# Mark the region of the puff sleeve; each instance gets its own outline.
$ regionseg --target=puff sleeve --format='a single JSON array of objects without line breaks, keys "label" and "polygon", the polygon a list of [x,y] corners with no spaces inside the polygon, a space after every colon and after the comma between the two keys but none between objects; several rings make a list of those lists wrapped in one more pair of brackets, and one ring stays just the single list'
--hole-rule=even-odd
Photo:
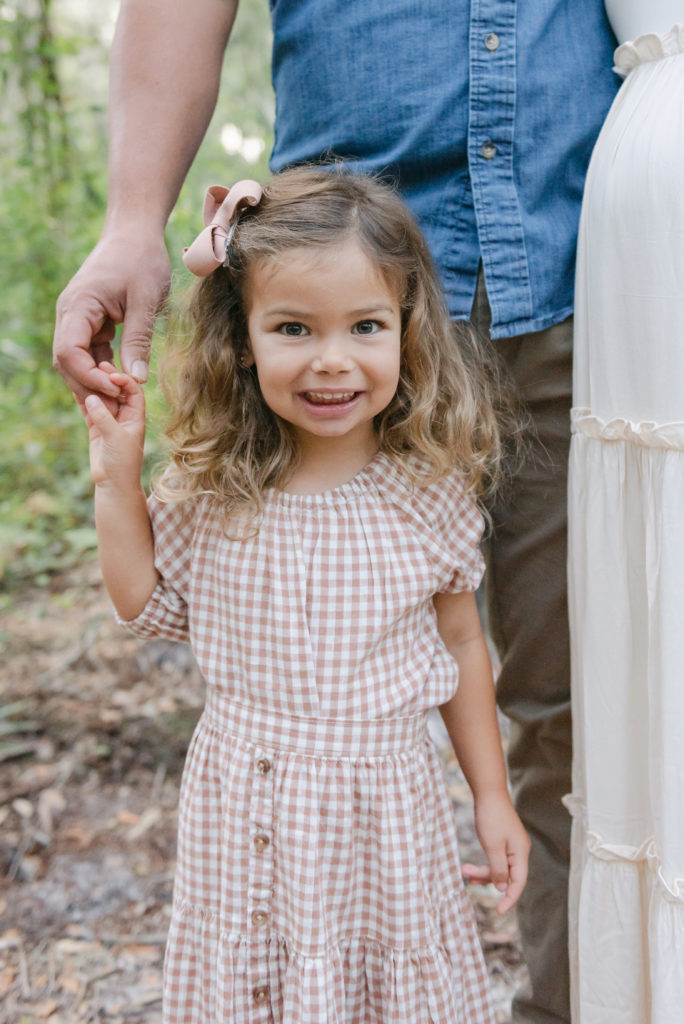
[{"label": "puff sleeve", "polygon": [[137,636],[147,638],[161,638],[184,642],[189,640],[188,617],[188,603],[191,585],[193,539],[196,526],[197,510],[196,503],[164,503],[153,494],[148,500],[148,509],[152,525],[154,541],[155,565],[160,578],[144,609],[135,619],[124,621],[117,614],[117,619],[122,626]]},{"label": "puff sleeve", "polygon": [[466,492],[460,475],[454,471],[435,482],[420,489],[417,495],[417,510],[424,524],[428,556],[437,573],[438,581],[437,593],[456,593],[476,590],[484,574],[484,561],[480,547],[484,525],[483,517],[471,496]]}]

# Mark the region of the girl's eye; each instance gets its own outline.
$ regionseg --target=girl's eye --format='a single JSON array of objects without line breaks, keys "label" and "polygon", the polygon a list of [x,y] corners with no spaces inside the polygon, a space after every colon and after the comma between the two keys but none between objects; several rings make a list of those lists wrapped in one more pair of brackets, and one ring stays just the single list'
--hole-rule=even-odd
[{"label": "girl's eye", "polygon": [[302,323],[296,322],[286,322],[278,325],[277,330],[280,333],[290,337],[299,337],[308,334],[308,329]]},{"label": "girl's eye", "polygon": [[377,332],[381,328],[381,324],[375,320],[363,320],[354,325],[353,332],[362,335],[371,335]]}]

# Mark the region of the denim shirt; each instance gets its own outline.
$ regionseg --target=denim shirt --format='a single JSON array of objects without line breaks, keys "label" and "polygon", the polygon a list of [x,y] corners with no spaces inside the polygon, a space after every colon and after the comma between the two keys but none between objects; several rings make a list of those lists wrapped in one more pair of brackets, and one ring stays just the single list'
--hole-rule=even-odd
[{"label": "denim shirt", "polygon": [[613,37],[599,0],[271,0],[276,126],[271,168],[333,156],[346,159],[354,169],[388,174],[397,182],[426,236],[439,269],[452,317],[469,317],[481,260],[492,314],[492,338],[505,337],[540,330],[567,317],[572,311],[575,246],[584,179],[591,149],[618,86],[612,70]]}]

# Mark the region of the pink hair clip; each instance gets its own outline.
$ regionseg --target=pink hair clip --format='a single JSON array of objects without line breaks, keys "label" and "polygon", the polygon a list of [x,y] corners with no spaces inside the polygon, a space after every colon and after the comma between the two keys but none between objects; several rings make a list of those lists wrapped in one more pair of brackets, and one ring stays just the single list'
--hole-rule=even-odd
[{"label": "pink hair clip", "polygon": [[245,205],[254,206],[258,204],[263,194],[262,188],[257,182],[247,179],[238,182],[229,189],[223,186],[212,186],[207,190],[203,207],[203,218],[206,226],[191,245],[184,249],[183,260],[185,264],[192,273],[200,277],[207,276],[219,267],[227,265],[227,251],[237,224],[240,210]]}]

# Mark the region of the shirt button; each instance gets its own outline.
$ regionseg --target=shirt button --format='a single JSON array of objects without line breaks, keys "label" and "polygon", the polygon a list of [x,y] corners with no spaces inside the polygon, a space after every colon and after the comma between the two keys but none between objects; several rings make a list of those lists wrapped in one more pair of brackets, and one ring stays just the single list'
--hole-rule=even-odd
[{"label": "shirt button", "polygon": [[271,764],[269,760],[264,757],[260,757],[256,762],[256,768],[260,775],[266,775],[271,769]]},{"label": "shirt button", "polygon": [[270,845],[270,841],[268,836],[263,834],[258,834],[254,839],[254,845],[258,852],[262,852]]},{"label": "shirt button", "polygon": [[497,148],[495,144],[490,141],[486,141],[483,145],[481,149],[481,153],[483,157],[487,160],[492,160],[497,152]]},{"label": "shirt button", "polygon": [[253,999],[256,1004],[262,1004],[266,1002],[269,996],[269,988],[266,986],[259,986],[253,990]]},{"label": "shirt button", "polygon": [[493,33],[487,34],[484,40],[485,45],[489,52],[493,52],[497,50],[500,44],[500,39],[497,34]]},{"label": "shirt button", "polygon": [[252,914],[252,921],[254,925],[258,927],[262,926],[266,924],[268,920],[268,914],[264,911],[254,911]]}]

